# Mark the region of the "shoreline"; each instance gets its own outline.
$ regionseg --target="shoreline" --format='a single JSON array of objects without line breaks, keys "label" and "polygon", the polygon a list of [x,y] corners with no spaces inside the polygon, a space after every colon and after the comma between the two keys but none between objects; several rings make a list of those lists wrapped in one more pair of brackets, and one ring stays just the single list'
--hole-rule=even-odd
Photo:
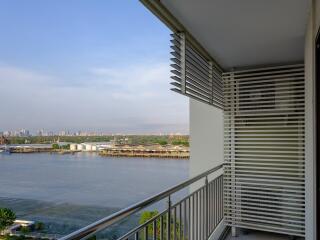
[{"label": "shoreline", "polygon": [[112,157],[131,157],[154,158],[170,158],[185,159],[189,159],[190,155],[188,148],[180,148],[182,147],[176,148],[156,147],[145,146],[141,147],[116,146],[112,148],[104,149],[97,151],[86,151],[63,149],[55,149],[48,147],[10,147],[10,153],[17,153],[15,154],[23,153],[27,154],[36,153],[64,154],[75,154],[80,152],[91,153],[96,153],[101,156]]}]

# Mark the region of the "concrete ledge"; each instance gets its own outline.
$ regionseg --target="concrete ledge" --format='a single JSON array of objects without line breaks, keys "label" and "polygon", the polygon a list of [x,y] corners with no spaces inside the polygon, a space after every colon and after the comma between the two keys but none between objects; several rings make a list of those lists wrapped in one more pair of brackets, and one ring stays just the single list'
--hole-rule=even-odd
[{"label": "concrete ledge", "polygon": [[216,230],[209,236],[208,240],[219,240],[221,239],[221,235],[225,232],[223,231],[226,231],[227,227],[224,222],[224,219],[223,219],[216,228]]}]

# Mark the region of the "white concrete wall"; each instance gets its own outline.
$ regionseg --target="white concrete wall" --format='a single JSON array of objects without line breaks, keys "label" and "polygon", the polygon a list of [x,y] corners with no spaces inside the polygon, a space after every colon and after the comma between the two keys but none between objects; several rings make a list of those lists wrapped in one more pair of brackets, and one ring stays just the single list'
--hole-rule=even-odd
[{"label": "white concrete wall", "polygon": [[315,240],[316,238],[316,230],[317,226],[316,221],[316,191],[315,178],[316,170],[315,166],[316,160],[315,149],[316,151],[315,138],[315,103],[315,53],[315,40],[320,23],[320,0],[313,0],[306,34],[305,53],[305,66],[306,92],[305,96],[306,114],[305,125],[306,123],[305,132],[305,149],[306,173],[306,239]]},{"label": "white concrete wall", "polygon": [[223,111],[207,104],[191,99],[190,100],[190,176],[194,176],[212,168],[218,165],[223,163]]}]

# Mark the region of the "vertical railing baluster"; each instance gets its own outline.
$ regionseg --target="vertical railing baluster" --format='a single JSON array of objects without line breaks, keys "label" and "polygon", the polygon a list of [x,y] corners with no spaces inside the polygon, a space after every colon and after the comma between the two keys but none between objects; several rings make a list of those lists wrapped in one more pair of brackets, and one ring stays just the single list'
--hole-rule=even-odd
[{"label": "vertical railing baluster", "polygon": [[182,240],[182,226],[183,228],[182,222],[183,224],[182,217],[182,208],[184,201],[182,201],[179,205],[179,240]]},{"label": "vertical railing baluster", "polygon": [[192,197],[192,230],[191,228],[192,232],[193,239],[197,239],[196,238],[195,232],[196,234],[195,227],[195,194],[193,194]]},{"label": "vertical railing baluster", "polygon": [[199,194],[199,239],[202,239],[203,227],[203,203],[202,205],[203,197],[203,190],[201,187]]},{"label": "vertical railing baluster", "polygon": [[192,209],[191,205],[191,201],[192,195],[187,199],[189,200],[188,203],[188,239],[191,239],[191,226],[192,222],[191,215],[191,209]]},{"label": "vertical railing baluster", "polygon": [[218,223],[220,223],[221,217],[221,179],[222,178],[218,177],[218,195],[219,203],[218,218]]},{"label": "vertical railing baluster", "polygon": [[202,225],[204,225],[203,230],[203,239],[207,239],[207,217],[206,212],[207,214],[206,203],[206,190],[204,187],[203,192],[203,220],[204,224]]},{"label": "vertical railing baluster", "polygon": [[158,221],[157,217],[153,222],[153,240],[157,240],[157,219]]},{"label": "vertical railing baluster", "polygon": [[213,201],[212,202],[212,213],[211,211],[212,217],[211,227],[210,232],[213,228],[214,230],[215,218],[215,204],[216,200],[214,194],[214,179],[211,184],[211,196]]},{"label": "vertical railing baluster", "polygon": [[217,178],[217,194],[218,202],[217,217],[218,217],[217,224],[218,226],[220,219],[220,203],[221,205],[220,196],[220,180],[221,179]]},{"label": "vertical railing baluster", "polygon": [[219,221],[220,223],[223,217],[223,210],[222,206],[223,198],[223,189],[222,180],[221,182],[222,178],[219,178],[219,184],[220,192],[219,190],[220,194],[220,217]]},{"label": "vertical railing baluster", "polygon": [[196,196],[195,206],[196,212],[195,218],[196,224],[196,238],[194,239],[199,239],[199,203],[198,205],[199,199],[199,191],[197,191]]},{"label": "vertical railing baluster", "polygon": [[144,230],[145,240],[148,240],[148,225],[146,225],[144,229],[145,231]]},{"label": "vertical railing baluster", "polygon": [[211,230],[214,229],[215,221],[215,214],[216,216],[215,212],[216,210],[215,208],[216,204],[215,191],[215,187],[214,183],[215,185],[215,179],[212,183],[212,193],[213,203],[212,210],[213,216]]},{"label": "vertical railing baluster", "polygon": [[163,230],[164,231],[163,223],[164,225],[163,216],[164,215],[161,215],[160,222],[160,240],[163,240],[164,234]]},{"label": "vertical railing baluster", "polygon": [[222,194],[221,183],[221,179],[220,177],[218,178],[219,184],[219,224],[222,218],[222,213],[221,209],[222,210],[221,206],[222,202],[221,199],[222,201]]},{"label": "vertical railing baluster", "polygon": [[203,239],[205,239],[205,226],[206,222],[205,217],[205,194],[204,196],[205,192],[205,188],[203,186],[202,190],[201,205],[202,206],[201,209],[202,209],[201,213],[202,225],[201,224],[202,228],[201,232],[202,236],[201,234],[201,239],[205,240]]},{"label": "vertical railing baluster", "polygon": [[217,179],[215,179],[214,184],[215,182],[214,187],[214,196],[216,200],[215,203],[215,222],[214,229],[217,225],[218,217],[217,218],[218,212],[218,199],[217,192],[218,194],[217,187]]},{"label": "vertical railing baluster", "polygon": [[203,188],[201,188],[200,193],[199,204],[200,208],[199,215],[199,222],[200,220],[199,227],[199,233],[200,231],[199,238],[201,240],[203,237],[203,225],[204,227],[203,216],[204,212],[203,211]]},{"label": "vertical railing baluster", "polygon": [[138,230],[135,234],[135,240],[139,240],[139,233]]},{"label": "vertical railing baluster", "polygon": [[211,216],[210,231],[210,233],[213,228],[214,224],[214,213],[215,215],[214,210],[215,212],[214,208],[215,200],[214,195],[214,191],[213,186],[214,180],[210,182],[210,199],[212,199],[211,204],[211,211],[210,209],[211,213],[210,212]]},{"label": "vertical railing baluster", "polygon": [[173,240],[176,240],[176,221],[177,223],[176,218],[176,209],[178,208],[174,207],[173,210]]},{"label": "vertical railing baluster", "polygon": [[208,201],[208,223],[207,228],[208,226],[207,232],[209,236],[210,231],[211,221],[211,214],[212,216],[211,207],[211,203],[212,201],[211,197],[210,182],[208,182],[208,199],[207,197]]},{"label": "vertical railing baluster", "polygon": [[209,236],[209,211],[208,213],[209,209],[209,202],[208,191],[209,193],[208,186],[208,176],[206,176],[205,181],[205,238],[208,238]]},{"label": "vertical railing baluster", "polygon": [[221,176],[222,192],[223,195],[222,200],[222,220],[224,216],[224,182],[223,175]]},{"label": "vertical railing baluster", "polygon": [[171,238],[171,198],[169,194],[168,199],[168,203],[167,201],[168,206],[167,209],[168,207],[167,220],[167,240],[170,240]]},{"label": "vertical railing baluster", "polygon": [[188,198],[187,198],[184,203],[184,226],[183,230],[184,228],[183,234],[183,238],[186,239],[187,239],[187,228],[189,225],[188,219],[187,208],[187,204]]}]

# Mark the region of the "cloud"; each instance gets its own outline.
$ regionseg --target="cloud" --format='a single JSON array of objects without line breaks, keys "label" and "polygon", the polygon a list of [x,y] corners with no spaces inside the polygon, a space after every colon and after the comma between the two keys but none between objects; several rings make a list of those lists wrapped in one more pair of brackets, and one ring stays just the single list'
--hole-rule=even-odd
[{"label": "cloud", "polygon": [[37,72],[26,69],[11,66],[5,65],[0,65],[0,82],[2,86],[11,85],[13,81],[19,83],[17,84],[19,85],[14,87],[23,86],[31,86],[29,85],[36,86],[41,85],[44,83],[46,83],[54,81],[54,77],[49,75],[41,74]]},{"label": "cloud", "polygon": [[63,78],[28,69],[5,65],[0,65],[0,89],[5,102],[2,106],[2,115],[0,121],[0,131],[6,129],[28,128],[32,130],[43,128],[56,131],[61,129],[80,130],[89,130],[110,132],[137,133],[180,132],[188,132],[188,103],[187,99],[170,91],[169,78],[169,66],[165,63],[144,63],[146,64],[131,65],[123,67],[96,67],[88,68],[87,72],[83,77],[84,81],[79,84],[74,84],[78,80],[74,78]]},{"label": "cloud", "polygon": [[170,70],[167,64],[141,64],[139,65],[128,66],[124,68],[119,67],[117,68],[112,68],[98,67],[90,69],[90,72],[98,85],[103,87],[104,86],[112,89],[111,96],[116,99],[129,99],[146,98],[161,97],[162,95],[161,91],[158,91],[169,87],[169,74]]}]

